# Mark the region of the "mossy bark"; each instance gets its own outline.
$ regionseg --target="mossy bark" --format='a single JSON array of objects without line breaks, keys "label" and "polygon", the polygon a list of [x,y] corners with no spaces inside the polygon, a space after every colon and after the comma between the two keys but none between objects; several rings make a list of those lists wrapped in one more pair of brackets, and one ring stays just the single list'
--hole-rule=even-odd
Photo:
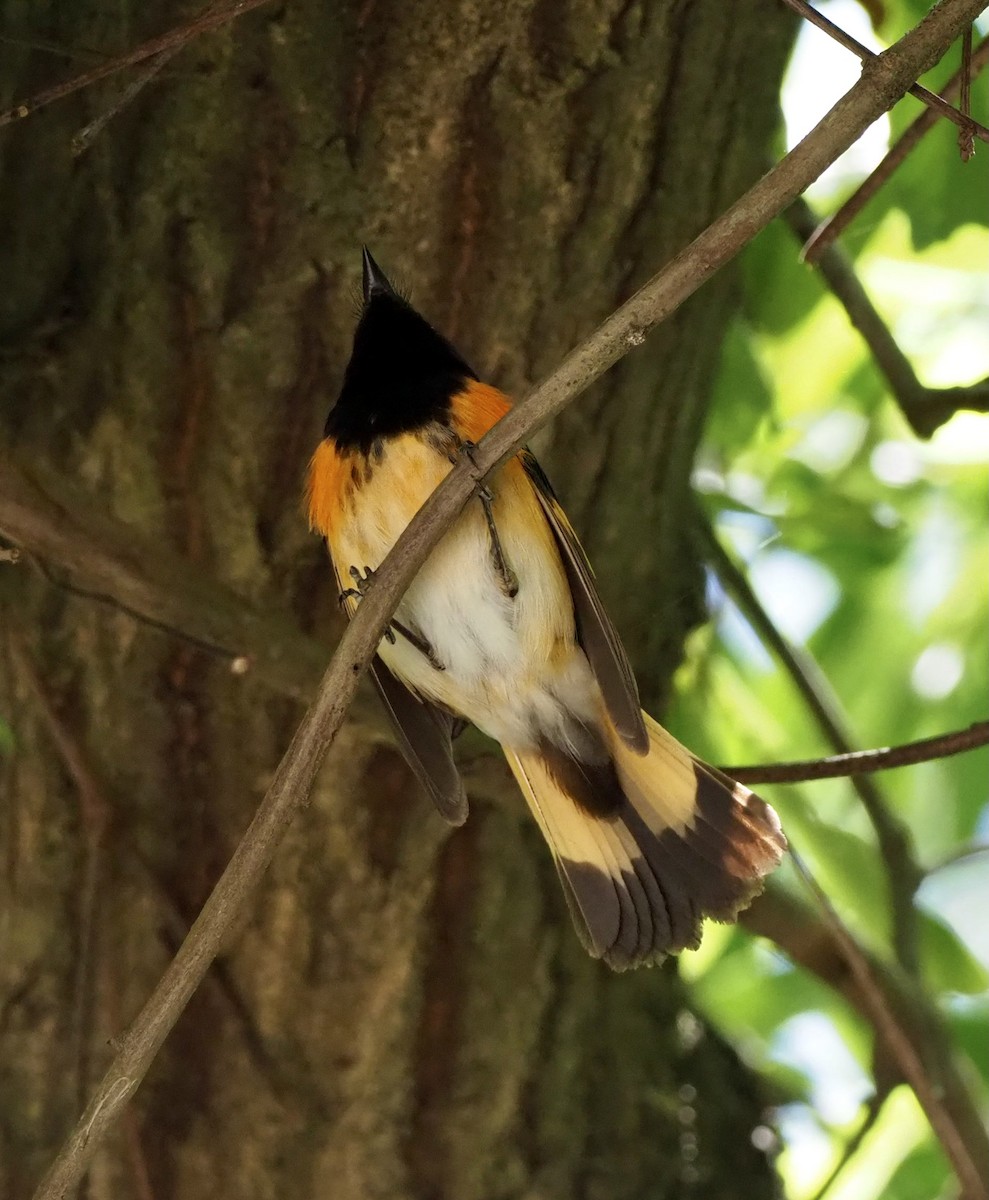
[{"label": "mossy bark", "polygon": [[[185,50],[73,160],[71,136],[109,105],[123,81],[84,92],[0,134],[0,443],[86,486],[102,506],[257,604],[292,608],[301,624],[331,644],[339,621],[325,557],[300,516],[300,479],[347,358],[362,241],[489,380],[521,392],[755,178],[775,126],[778,84],[792,28],[770,0],[622,0],[288,2],[262,8]],[[466,1200],[772,1196],[773,1173],[749,1140],[761,1103],[749,1074],[694,1014],[673,967],[615,978],[578,948],[547,856],[504,771],[482,757],[470,767],[473,817],[452,835],[429,809],[383,729],[352,721],[332,750],[309,807],[290,833],[256,901],[167,1044],[115,1140],[99,1153],[87,1185],[89,1197],[329,1196]],[[60,564],[0,566],[0,617],[14,640],[0,660],[0,715],[14,731],[15,752],[0,761],[0,1195],[26,1196],[237,842],[299,714],[296,706],[204,651],[53,583]],[[658,701],[699,602],[700,577],[682,536],[690,468],[736,283],[724,272],[539,438],[538,451],[582,534],[649,700]],[[0,3],[3,104],[83,65],[52,56],[41,44],[119,51],[189,15],[174,3]]]}]

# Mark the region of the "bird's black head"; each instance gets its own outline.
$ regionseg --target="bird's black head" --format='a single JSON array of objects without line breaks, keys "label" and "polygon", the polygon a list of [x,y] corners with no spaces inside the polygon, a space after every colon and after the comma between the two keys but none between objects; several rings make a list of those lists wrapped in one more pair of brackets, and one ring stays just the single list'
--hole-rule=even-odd
[{"label": "bird's black head", "polygon": [[327,418],[323,436],[332,438],[340,449],[358,449],[366,453],[377,439],[416,429],[434,420],[443,421],[449,414],[451,397],[462,389],[466,381],[477,376],[448,341],[435,331],[394,289],[365,247],[363,251],[363,280],[364,304],[339,398]]}]

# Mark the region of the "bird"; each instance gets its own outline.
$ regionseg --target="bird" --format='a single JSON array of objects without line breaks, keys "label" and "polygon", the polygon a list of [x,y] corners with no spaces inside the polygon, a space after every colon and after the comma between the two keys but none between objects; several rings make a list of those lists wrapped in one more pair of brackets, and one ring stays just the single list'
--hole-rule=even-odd
[{"label": "bird", "polygon": [[[779,863],[787,845],[775,811],[761,798],[696,757],[642,710],[630,661],[599,597],[592,568],[546,476],[528,448],[506,460],[469,501],[408,586],[369,669],[407,762],[443,818],[456,827],[468,817],[468,800],[453,757],[453,740],[470,723],[499,743],[552,855],[578,936],[591,955],[619,972],[698,946],[704,918],[729,923],[762,890],[764,879]],[[457,349],[395,289],[365,246],[363,252],[363,301],[340,391],[309,464],[306,499],[310,527],[325,538],[344,611],[352,617],[386,556],[432,491],[512,405],[508,396],[480,378]]]}]

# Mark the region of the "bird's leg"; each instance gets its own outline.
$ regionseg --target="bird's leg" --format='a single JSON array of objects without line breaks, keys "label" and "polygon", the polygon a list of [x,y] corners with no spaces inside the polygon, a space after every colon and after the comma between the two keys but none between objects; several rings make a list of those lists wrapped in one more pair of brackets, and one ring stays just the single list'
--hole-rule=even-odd
[{"label": "bird's leg", "polygon": [[[438,671],[445,671],[445,666],[438,658],[434,650],[428,641],[420,635],[415,633],[396,619],[391,619],[389,632],[394,629],[414,647],[422,653],[433,668]],[[394,634],[390,640],[394,641]]]},{"label": "bird's leg", "polygon": [[481,503],[490,535],[494,564],[500,578],[502,587],[508,597],[513,598],[517,595],[519,588],[517,576],[508,564],[501,544],[492,510],[493,495],[487,487],[482,487],[477,494]]},{"label": "bird's leg", "polygon": [[[397,619],[391,618],[384,635],[390,644],[395,644],[395,636],[396,632],[404,638],[425,657],[433,668],[440,671],[445,670],[445,666],[441,663],[429,642],[420,635],[415,633]],[[341,606],[348,597],[364,598],[373,580],[375,572],[366,566],[363,574],[356,566],[351,566],[349,573],[356,587],[343,590],[340,594]]]},{"label": "bird's leg", "polygon": [[[476,491],[483,510],[490,537],[493,561],[503,590],[508,597],[512,599],[517,595],[519,588],[518,578],[507,562],[493,515],[493,494],[489,488],[482,484]],[[473,461],[473,452],[476,448],[476,443],[461,439],[459,449]]]}]

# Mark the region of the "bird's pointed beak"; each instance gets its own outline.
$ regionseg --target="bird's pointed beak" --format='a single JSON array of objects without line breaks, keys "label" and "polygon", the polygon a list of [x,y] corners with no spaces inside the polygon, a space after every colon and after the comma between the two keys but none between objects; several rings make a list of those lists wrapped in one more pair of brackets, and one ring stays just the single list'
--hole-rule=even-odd
[{"label": "bird's pointed beak", "polygon": [[393,287],[365,245],[362,250],[363,264],[363,291],[365,303],[370,301],[375,294],[396,295]]}]

